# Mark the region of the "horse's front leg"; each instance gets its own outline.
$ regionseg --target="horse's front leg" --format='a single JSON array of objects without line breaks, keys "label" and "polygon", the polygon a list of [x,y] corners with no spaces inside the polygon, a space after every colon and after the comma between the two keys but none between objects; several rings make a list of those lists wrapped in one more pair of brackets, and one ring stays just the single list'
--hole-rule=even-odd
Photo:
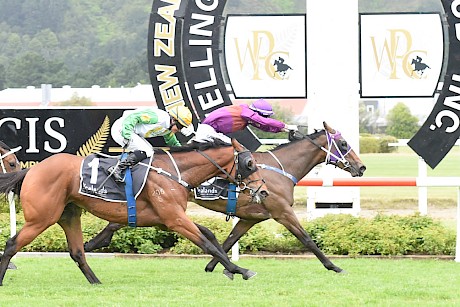
[{"label": "horse's front leg", "polygon": [[101,283],[87,263],[86,260],[83,244],[83,236],[81,226],[81,214],[82,210],[78,207],[73,204],[70,204],[65,207],[65,209],[58,222],[58,223],[63,229],[66,235],[70,256],[78,266],[81,271],[87,279],[91,284],[99,284]]},{"label": "horse's front leg", "polygon": [[[260,221],[248,220],[244,220],[240,219],[232,230],[227,238],[222,245],[222,249],[226,255],[234,244],[256,224]],[[212,272],[215,268],[219,261],[215,257],[206,265],[205,270],[207,272]]]},{"label": "horse's front leg", "polygon": [[84,244],[84,248],[85,252],[89,252],[98,249],[109,246],[112,239],[114,233],[118,230],[124,227],[125,227],[125,225],[116,223],[109,223],[102,231],[89,241],[85,243]]},{"label": "horse's front leg", "polygon": [[276,221],[285,226],[298,240],[320,260],[324,267],[337,273],[347,273],[339,267],[333,264],[329,258],[320,250],[316,244],[311,238],[309,234],[306,231],[301,225],[298,219],[293,210],[289,206],[289,209],[284,210],[282,215],[279,217],[273,217]]},{"label": "horse's front leg", "polygon": [[[219,261],[227,271],[224,270],[224,274],[231,279],[233,278],[233,274],[241,274],[245,280],[250,278],[256,275],[256,273],[247,269],[237,266],[229,260],[227,254],[223,252],[221,248],[216,247],[208,238],[211,234],[215,238],[211,231],[208,229],[205,230],[206,235],[199,229],[205,226],[200,226],[200,228],[192,222],[184,213],[179,217],[177,216],[168,218],[169,223],[164,223],[168,228],[182,235],[190,240],[199,247],[206,253],[211,255]],[[232,274],[228,274],[226,271],[230,272]]]}]

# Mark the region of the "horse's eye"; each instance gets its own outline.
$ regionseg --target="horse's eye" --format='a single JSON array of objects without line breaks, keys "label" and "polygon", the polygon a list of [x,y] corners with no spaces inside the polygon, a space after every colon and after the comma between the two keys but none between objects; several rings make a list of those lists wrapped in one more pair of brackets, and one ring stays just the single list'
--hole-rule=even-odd
[{"label": "horse's eye", "polygon": [[11,168],[15,168],[16,167],[16,163],[12,162],[10,162],[9,165]]},{"label": "horse's eye", "polygon": [[251,160],[250,159],[247,163],[247,165],[248,169],[252,169],[253,165],[253,161]]},{"label": "horse's eye", "polygon": [[341,143],[341,145],[342,149],[347,150],[348,149],[348,145],[346,141],[344,139]]}]

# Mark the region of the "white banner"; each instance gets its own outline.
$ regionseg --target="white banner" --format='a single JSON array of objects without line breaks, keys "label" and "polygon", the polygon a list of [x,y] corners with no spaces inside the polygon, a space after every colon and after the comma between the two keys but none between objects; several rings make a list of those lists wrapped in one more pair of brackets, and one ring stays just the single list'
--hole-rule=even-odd
[{"label": "white banner", "polygon": [[361,97],[433,97],[439,80],[443,61],[444,47],[443,32],[441,19],[439,14],[403,14],[360,14],[360,41]]},{"label": "white banner", "polygon": [[252,98],[256,97],[271,98],[306,98],[306,58],[305,15],[274,16],[262,15],[229,15],[226,23],[225,38],[225,61],[232,88],[236,98]]}]

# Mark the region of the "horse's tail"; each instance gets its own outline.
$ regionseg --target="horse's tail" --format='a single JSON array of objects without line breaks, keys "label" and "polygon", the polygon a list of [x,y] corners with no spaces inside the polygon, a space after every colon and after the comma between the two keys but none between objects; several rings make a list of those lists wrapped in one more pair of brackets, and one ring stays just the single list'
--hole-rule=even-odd
[{"label": "horse's tail", "polygon": [[17,195],[19,195],[22,184],[23,181],[26,175],[30,168],[26,168],[21,170],[17,172],[7,173],[1,173],[0,176],[0,193],[8,194],[11,190],[12,191]]}]

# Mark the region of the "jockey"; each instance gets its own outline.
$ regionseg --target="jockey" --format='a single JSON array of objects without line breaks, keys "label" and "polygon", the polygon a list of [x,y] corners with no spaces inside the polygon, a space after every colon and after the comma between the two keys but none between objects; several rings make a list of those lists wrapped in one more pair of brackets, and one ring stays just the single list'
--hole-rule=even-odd
[{"label": "jockey", "polygon": [[148,138],[162,136],[168,146],[179,146],[181,145],[174,134],[179,131],[188,137],[191,134],[187,128],[192,124],[192,115],[190,110],[184,106],[175,106],[167,112],[157,108],[141,108],[124,112],[121,118],[117,119],[114,123],[111,129],[112,138],[130,154],[117,165],[112,166],[107,170],[108,174],[112,174],[116,182],[123,182],[122,172],[127,168],[135,165],[139,162],[149,157],[153,156],[154,152],[152,145],[145,139]]},{"label": "jockey", "polygon": [[209,141],[213,138],[218,138],[229,143],[231,142],[230,138],[225,135],[242,130],[249,125],[253,126],[263,131],[276,133],[284,131],[298,131],[297,125],[289,125],[277,120],[270,118],[274,113],[271,105],[265,99],[260,99],[251,103],[249,106],[244,104],[238,105],[227,106],[217,109],[212,112],[199,124],[193,140],[200,142]]}]

